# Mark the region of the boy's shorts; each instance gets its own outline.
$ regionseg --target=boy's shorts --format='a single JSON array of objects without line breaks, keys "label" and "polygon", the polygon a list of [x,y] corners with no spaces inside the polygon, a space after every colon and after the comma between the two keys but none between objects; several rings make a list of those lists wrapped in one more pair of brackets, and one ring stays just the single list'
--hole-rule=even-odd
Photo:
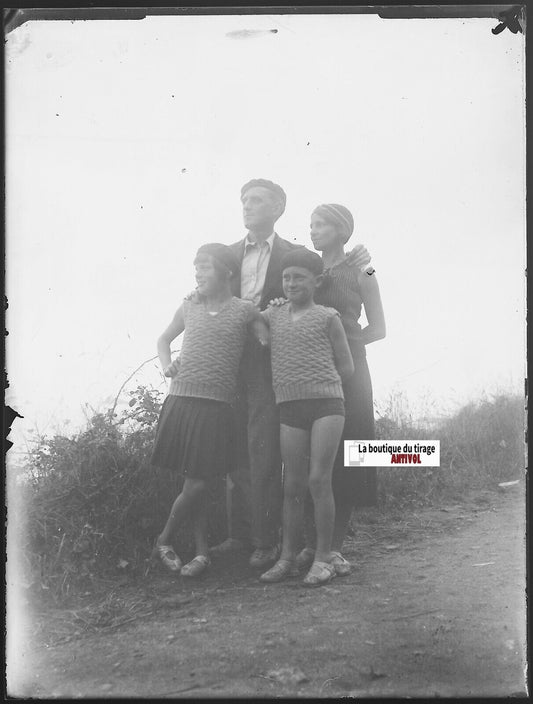
[{"label": "boy's shorts", "polygon": [[316,399],[308,399],[283,402],[279,404],[280,418],[280,423],[288,426],[306,430],[310,430],[313,424],[317,419],[328,416],[345,416],[344,403],[343,399],[339,398],[320,398]]}]

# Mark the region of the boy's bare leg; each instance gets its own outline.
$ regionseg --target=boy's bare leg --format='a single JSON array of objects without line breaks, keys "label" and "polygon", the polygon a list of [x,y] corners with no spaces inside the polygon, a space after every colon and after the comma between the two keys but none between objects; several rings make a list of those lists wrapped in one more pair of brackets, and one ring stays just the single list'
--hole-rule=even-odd
[{"label": "boy's bare leg", "polygon": [[344,425],[344,416],[327,416],[316,420],[312,426],[311,435],[311,452],[309,482],[310,493],[313,498],[316,530],[316,540],[315,561],[329,562],[331,558],[331,546],[335,516],[335,507],[331,482],[333,466]]},{"label": "boy's bare leg", "polygon": [[309,447],[310,435],[309,431],[281,424],[280,431],[281,454],[284,466],[284,476],[283,527],[282,548],[280,559],[289,560],[294,560],[298,546],[297,541],[302,529],[305,498],[307,490],[309,463]]},{"label": "boy's bare leg", "polygon": [[316,546],[316,532],[314,520],[314,505],[312,497],[309,490],[306,495],[304,515],[304,547],[314,551]]},{"label": "boy's bare leg", "polygon": [[353,500],[352,496],[348,496],[346,500],[335,500],[335,522],[331,547],[333,551],[341,552],[342,548],[349,526],[353,508]]},{"label": "boy's bare leg", "polygon": [[176,531],[180,524],[187,518],[197,502],[201,499],[205,492],[206,484],[205,480],[186,478],[181,492],[176,499],[170,511],[167,521],[163,530],[157,540],[157,545],[167,545],[171,544]]}]

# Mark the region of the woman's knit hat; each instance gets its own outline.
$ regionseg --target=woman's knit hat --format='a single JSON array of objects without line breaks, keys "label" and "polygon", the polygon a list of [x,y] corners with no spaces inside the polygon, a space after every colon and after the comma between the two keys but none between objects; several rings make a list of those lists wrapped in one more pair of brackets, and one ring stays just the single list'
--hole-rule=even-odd
[{"label": "woman's knit hat", "polygon": [[337,226],[339,233],[343,239],[344,244],[348,241],[352,234],[354,229],[354,220],[350,211],[344,206],[337,204],[322,204],[316,208],[313,212],[321,216],[328,222]]},{"label": "woman's knit hat", "polygon": [[198,250],[196,256],[203,254],[207,254],[213,257],[218,262],[227,267],[233,275],[239,270],[239,263],[237,257],[228,246],[220,243],[209,243],[201,246]]},{"label": "woman's knit hat", "polygon": [[316,276],[320,276],[323,272],[323,264],[322,259],[320,256],[303,246],[300,246],[295,249],[287,253],[282,259],[281,265],[282,271],[287,268],[292,266],[304,268],[310,271]]}]

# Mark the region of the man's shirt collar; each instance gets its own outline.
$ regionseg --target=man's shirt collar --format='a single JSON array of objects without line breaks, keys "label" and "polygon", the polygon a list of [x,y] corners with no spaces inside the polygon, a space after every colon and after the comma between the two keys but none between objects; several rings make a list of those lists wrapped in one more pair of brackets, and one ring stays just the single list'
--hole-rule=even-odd
[{"label": "man's shirt collar", "polygon": [[[268,243],[270,252],[272,250],[274,238],[276,233],[274,231],[264,242]],[[250,246],[252,247],[259,243],[252,241],[251,241],[248,234],[245,239],[245,250]]]}]

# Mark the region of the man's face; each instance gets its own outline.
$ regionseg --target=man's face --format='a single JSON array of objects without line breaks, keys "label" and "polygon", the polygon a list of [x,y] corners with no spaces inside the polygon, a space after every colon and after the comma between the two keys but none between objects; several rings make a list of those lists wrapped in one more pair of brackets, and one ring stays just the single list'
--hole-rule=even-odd
[{"label": "man's face", "polygon": [[243,219],[245,227],[249,230],[253,230],[257,228],[272,227],[281,214],[281,207],[279,202],[273,193],[269,189],[259,186],[247,189],[241,198],[243,209]]}]

